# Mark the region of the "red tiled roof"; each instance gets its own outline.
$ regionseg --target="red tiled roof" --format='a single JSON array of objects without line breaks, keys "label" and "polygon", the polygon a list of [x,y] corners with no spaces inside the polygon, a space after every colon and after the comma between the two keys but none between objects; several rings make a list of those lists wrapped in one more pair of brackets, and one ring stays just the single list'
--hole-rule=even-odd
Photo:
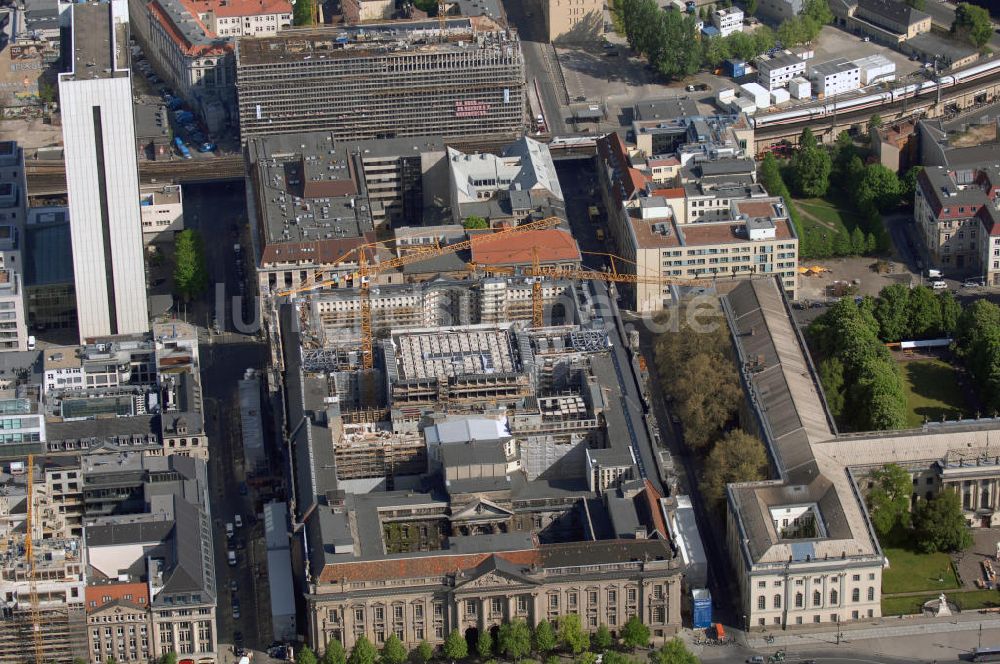
[{"label": "red tiled roof", "polygon": [[522,232],[501,240],[497,240],[487,243],[472,243],[472,262],[484,265],[530,265],[533,261],[536,248],[539,262],[543,264],[556,262],[579,261],[581,257],[579,248],[575,240],[569,232],[558,229],[542,229]]},{"label": "red tiled roof", "polygon": [[660,500],[662,496],[657,492],[650,481],[646,478],[644,495],[651,515],[654,529],[664,538],[667,538],[668,534],[667,526],[663,516]]},{"label": "red tiled roof", "polygon": [[457,555],[440,555],[401,559],[343,563],[326,565],[320,574],[320,583],[329,583],[409,578],[436,577],[471,569],[476,567],[494,555],[510,563],[528,566],[539,562],[540,558],[537,548],[518,551]]},{"label": "red tiled roof", "polygon": [[681,186],[676,188],[666,188],[653,190],[650,195],[653,196],[660,196],[669,199],[684,199],[685,195],[685,191]]},{"label": "red tiled roof", "polygon": [[182,0],[185,4],[199,13],[213,13],[219,17],[236,17],[275,14],[292,14],[292,4],[286,0]]},{"label": "red tiled roof", "polygon": [[625,197],[630,198],[639,191],[644,189],[649,178],[639,170],[631,167],[626,148],[621,136],[616,133],[612,133],[598,141],[598,148],[605,160],[613,162],[613,165],[621,176],[621,182]]},{"label": "red tiled roof", "polygon": [[[147,6],[155,21],[161,25],[167,34],[181,52],[190,57],[200,57],[208,55],[219,55],[232,50],[232,44],[228,42],[215,42],[209,45],[193,45],[186,39],[181,31],[175,26],[168,13],[162,8],[157,0],[153,0]],[[210,37],[215,37],[207,28],[198,17],[197,12],[193,12],[192,17],[202,31]]]},{"label": "red tiled roof", "polygon": [[[129,601],[137,605],[145,607],[149,605],[149,593],[147,584],[140,582],[130,582],[128,583],[116,583],[92,585],[88,585],[85,590],[85,598],[87,611],[96,610],[111,602],[119,600]],[[91,606],[94,601],[96,605]]]}]

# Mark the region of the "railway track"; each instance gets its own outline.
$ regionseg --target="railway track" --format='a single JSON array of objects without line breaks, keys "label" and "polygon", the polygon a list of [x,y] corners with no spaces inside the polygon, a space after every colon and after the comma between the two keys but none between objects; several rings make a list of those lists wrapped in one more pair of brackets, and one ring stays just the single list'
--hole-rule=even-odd
[{"label": "railway track", "polygon": [[[139,179],[142,184],[171,182],[178,183],[202,182],[236,179],[244,177],[244,163],[241,155],[235,155],[196,160],[176,160],[164,162],[140,162],[139,167]],[[62,194],[66,193],[65,166],[63,162],[36,162],[29,161],[25,164],[28,192],[30,196],[42,196]]]}]

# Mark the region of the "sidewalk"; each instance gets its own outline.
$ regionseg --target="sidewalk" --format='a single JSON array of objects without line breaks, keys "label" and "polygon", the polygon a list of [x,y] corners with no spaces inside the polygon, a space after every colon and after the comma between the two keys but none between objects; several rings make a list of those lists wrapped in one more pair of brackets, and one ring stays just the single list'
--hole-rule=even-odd
[{"label": "sidewalk", "polygon": [[[1000,618],[994,614],[982,614],[975,610],[942,618],[908,617],[890,617],[878,619],[872,623],[841,625],[839,643],[847,643],[856,641],[922,634],[968,631],[981,629],[1000,629]],[[827,625],[821,628],[807,631],[791,630],[766,633],[774,638],[770,644],[764,639],[765,633],[755,632],[746,635],[746,643],[749,648],[757,650],[778,647],[791,647],[809,644],[838,644],[837,629],[836,625]]]}]

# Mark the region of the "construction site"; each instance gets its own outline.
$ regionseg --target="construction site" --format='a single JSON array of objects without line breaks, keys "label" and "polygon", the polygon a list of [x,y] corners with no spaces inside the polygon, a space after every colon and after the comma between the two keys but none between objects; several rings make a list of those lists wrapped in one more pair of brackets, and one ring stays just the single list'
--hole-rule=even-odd
[{"label": "construction site", "polygon": [[11,472],[0,475],[0,576],[2,580],[0,605],[0,664],[11,664],[69,662],[86,652],[85,569],[80,538],[66,535],[66,520],[46,489],[41,465],[30,456],[27,463],[11,463]]},{"label": "construction site", "polygon": [[243,137],[322,130],[329,131],[338,141],[409,136],[441,136],[466,139],[479,136],[495,139],[518,135],[525,127],[524,62],[517,34],[485,16],[310,29],[289,29],[274,37],[240,40],[235,54],[241,133]]}]

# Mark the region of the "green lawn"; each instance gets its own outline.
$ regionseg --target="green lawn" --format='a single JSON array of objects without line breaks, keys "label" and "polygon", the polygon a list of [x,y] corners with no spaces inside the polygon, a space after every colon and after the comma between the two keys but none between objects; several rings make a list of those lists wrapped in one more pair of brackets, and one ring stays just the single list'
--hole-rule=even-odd
[{"label": "green lawn", "polygon": [[[963,611],[994,607],[1000,607],[1000,590],[976,590],[964,592],[946,593],[947,599],[956,604]],[[883,615],[906,615],[920,613],[924,603],[938,597],[940,593],[923,596],[885,597],[881,601]]]},{"label": "green lawn", "polygon": [[952,567],[949,555],[944,553],[923,554],[900,548],[885,548],[885,553],[889,560],[890,567],[884,571],[882,580],[883,594],[924,591],[938,591],[958,588],[959,584]]},{"label": "green lawn", "polygon": [[828,251],[836,246],[838,237],[842,237],[844,241],[849,241],[850,231],[858,223],[858,219],[850,212],[837,207],[828,201],[816,198],[795,199],[794,204],[798,212],[798,218],[802,228],[802,240],[806,246],[813,247],[826,246]]},{"label": "green lawn", "polygon": [[844,232],[848,232],[862,221],[854,212],[838,206],[823,198],[796,199],[798,207],[823,222]]},{"label": "green lawn", "polygon": [[920,427],[926,419],[932,421],[939,421],[943,415],[953,420],[967,408],[956,379],[955,369],[945,362],[933,359],[902,362],[901,369],[908,407],[907,424],[912,427]]}]

